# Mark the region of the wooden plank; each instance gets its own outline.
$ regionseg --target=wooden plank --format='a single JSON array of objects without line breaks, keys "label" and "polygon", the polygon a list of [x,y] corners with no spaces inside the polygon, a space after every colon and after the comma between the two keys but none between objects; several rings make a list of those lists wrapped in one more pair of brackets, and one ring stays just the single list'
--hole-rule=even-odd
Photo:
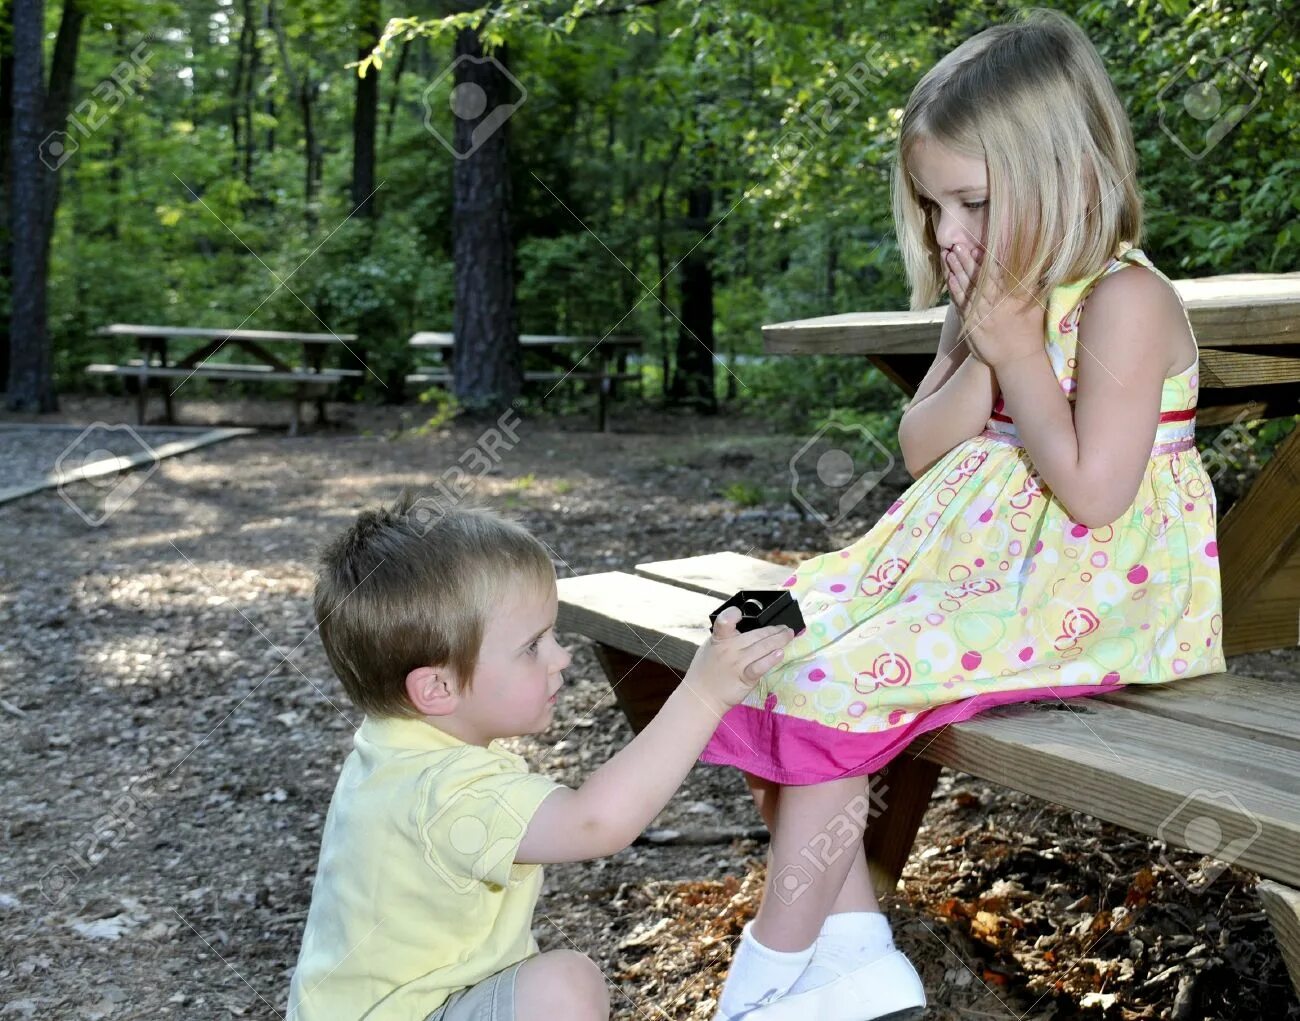
[{"label": "wooden plank", "polygon": [[1200,352],[1199,387],[1227,389],[1300,382],[1300,358],[1250,351],[1211,349]]},{"label": "wooden plank", "polygon": [[1294,987],[1300,994],[1300,892],[1268,880],[1262,880],[1256,888],[1276,937]]},{"label": "wooden plank", "polygon": [[[261,373],[271,371],[275,371],[271,365],[248,363],[213,363],[212,367],[221,368],[229,368],[251,373]],[[341,377],[361,377],[365,374],[361,369],[323,368],[318,371],[329,375]],[[130,375],[138,375],[140,368],[144,363],[141,359],[130,359],[124,364],[133,370]],[[166,366],[150,363],[149,368],[149,374],[154,374],[157,369],[164,368],[173,369],[181,366]],[[300,367],[289,371],[299,371],[315,375],[318,369],[311,367]]]},{"label": "wooden plank", "polygon": [[[45,489],[100,477],[139,467],[223,441],[255,433],[256,429],[246,428],[193,429],[179,428],[167,432],[178,431],[196,433],[188,438],[170,442],[136,452],[129,456],[112,456],[63,472],[50,472],[37,481],[17,486],[0,489],[0,505]],[[84,430],[80,425],[66,429]],[[16,428],[33,428],[19,424]]]},{"label": "wooden plank", "polygon": [[357,340],[357,334],[306,333],[289,331],[239,330],[204,328],[192,328],[136,324],[111,324],[96,331],[98,335],[135,337],[149,339],[189,338],[194,339],[220,339],[224,338],[274,342],[280,341],[306,343],[338,343]]},{"label": "wooden plank", "polygon": [[918,739],[920,757],[1184,847],[1217,827],[1223,835],[1213,855],[1290,884],[1300,883],[1300,858],[1294,851],[1300,840],[1300,799],[1296,792],[1300,753],[1271,746],[1265,754],[1248,755],[1249,746],[1236,736],[1095,701],[1065,706],[1055,703],[998,708]]},{"label": "wooden plank", "polygon": [[[1240,736],[1094,700],[1066,703],[1051,702],[1000,708],[918,738],[914,752],[923,759],[984,778],[1184,847],[1216,825],[1223,835],[1220,856],[1285,882],[1300,882],[1300,857],[1293,853],[1300,836],[1300,807],[1295,778],[1300,775],[1300,751],[1273,745],[1262,755]],[[639,577],[615,572],[560,580],[560,630],[578,632],[625,651],[685,671],[706,633],[707,613],[717,605],[716,597]]]},{"label": "wooden plank", "polygon": [[793,569],[734,552],[720,552],[692,557],[636,565],[636,575],[672,584],[724,600],[742,588],[777,589],[793,574]]},{"label": "wooden plank", "polygon": [[[584,381],[599,381],[604,380],[635,381],[641,378],[640,373],[602,374],[597,372],[579,371],[570,372],[546,371],[526,371],[523,378],[527,381],[546,381],[551,382],[567,380]],[[452,372],[444,370],[425,370],[409,374],[405,377],[407,382],[412,384],[427,383],[442,384],[452,382]]]},{"label": "wooden plank", "polygon": [[[1217,530],[1224,615],[1225,650],[1229,656],[1248,651],[1297,645],[1300,614],[1300,575],[1286,568],[1300,559],[1300,457],[1300,429],[1295,429],[1282,441],[1254,481],[1249,491],[1226,512]],[[1260,592],[1273,586],[1278,577],[1283,588],[1271,590],[1269,599],[1279,601],[1284,611],[1262,633],[1257,616]]]},{"label": "wooden plank", "polygon": [[1300,676],[1291,681],[1261,679],[1226,672],[1153,685],[1134,685],[1114,694],[1100,696],[1099,700],[1137,710],[1152,716],[1178,720],[1280,747],[1300,751]]},{"label": "wooden plank", "polygon": [[190,377],[227,380],[240,380],[252,382],[312,382],[326,384],[338,382],[344,377],[334,370],[284,372],[268,368],[232,365],[212,366],[198,366],[191,368],[152,366],[145,367],[124,365],[92,364],[84,370],[90,374],[120,376],[139,378],[186,378]]},{"label": "wooden plank", "polygon": [[1226,647],[1229,654],[1234,655],[1239,651],[1256,651],[1300,646],[1300,625],[1297,595],[1300,591],[1300,556],[1294,551],[1289,558],[1277,568],[1276,572],[1253,593],[1251,611],[1234,618]]},{"label": "wooden plank", "polygon": [[709,634],[708,614],[718,605],[719,600],[700,594],[685,592],[673,586],[620,572],[598,574],[560,579],[558,583],[560,602],[557,629],[582,634],[598,642],[637,656],[649,658],[681,671],[687,670],[699,645]]},{"label": "wooden plank", "polygon": [[[1171,281],[1181,296],[1198,343],[1203,349],[1247,347],[1254,345],[1282,345],[1300,349],[1300,273],[1283,274],[1247,274]],[[924,310],[844,313],[766,325],[762,327],[764,352],[771,354],[832,354],[855,355],[890,354],[933,354],[937,350],[939,329],[946,314],[946,305]]]},{"label": "wooden plank", "polygon": [[[585,344],[589,346],[604,345],[627,348],[641,348],[642,338],[624,335],[611,335],[606,337],[520,334],[519,341],[521,346],[560,346]],[[408,342],[409,346],[419,348],[454,348],[454,336],[451,332],[420,331],[413,334]]]}]

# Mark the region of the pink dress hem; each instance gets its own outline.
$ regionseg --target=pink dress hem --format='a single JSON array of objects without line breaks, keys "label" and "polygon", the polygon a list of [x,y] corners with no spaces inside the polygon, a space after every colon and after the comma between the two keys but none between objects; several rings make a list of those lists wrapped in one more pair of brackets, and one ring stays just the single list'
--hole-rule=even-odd
[{"label": "pink dress hem", "polygon": [[1056,698],[1070,698],[1105,694],[1123,689],[1125,684],[1052,687],[990,692],[928,709],[911,722],[880,732],[860,733],[835,729],[786,713],[772,712],[742,704],[734,706],[722,719],[700,761],[710,764],[734,766],[775,783],[796,786],[809,785],[833,779],[866,775],[879,771],[921,734],[949,724],[961,722],[985,710],[1003,705]]}]

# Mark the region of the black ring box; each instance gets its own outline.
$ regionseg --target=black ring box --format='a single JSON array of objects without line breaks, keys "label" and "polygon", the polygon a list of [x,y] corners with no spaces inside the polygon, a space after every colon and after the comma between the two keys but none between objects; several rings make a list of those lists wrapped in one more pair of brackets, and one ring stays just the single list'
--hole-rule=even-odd
[{"label": "black ring box", "polygon": [[[788,590],[741,590],[715,609],[709,616],[710,628],[720,613],[728,607],[737,606],[742,610],[742,618],[736,623],[737,631],[742,633],[772,625],[787,625],[796,633],[805,629],[805,625],[798,604]],[[755,613],[753,605],[744,606],[750,600],[756,601],[761,608]]]}]

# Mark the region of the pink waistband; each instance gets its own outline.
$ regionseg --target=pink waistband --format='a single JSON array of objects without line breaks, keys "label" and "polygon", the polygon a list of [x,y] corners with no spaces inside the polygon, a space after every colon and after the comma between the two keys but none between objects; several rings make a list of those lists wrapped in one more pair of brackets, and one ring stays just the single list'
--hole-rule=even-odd
[{"label": "pink waistband", "polygon": [[[1185,451],[1195,447],[1194,437],[1190,435],[1185,435],[1176,439],[1156,444],[1152,448],[1150,456],[1153,457]],[[1019,447],[1024,445],[1019,436],[1012,432],[987,427],[981,435],[984,438],[991,439]]]}]

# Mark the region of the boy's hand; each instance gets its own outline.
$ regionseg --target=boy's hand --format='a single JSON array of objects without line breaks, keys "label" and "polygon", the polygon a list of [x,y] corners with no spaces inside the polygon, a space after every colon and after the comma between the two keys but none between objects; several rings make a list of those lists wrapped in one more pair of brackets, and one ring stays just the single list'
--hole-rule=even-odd
[{"label": "boy's hand", "polygon": [[699,648],[684,679],[699,696],[721,714],[744,699],[763,675],[782,661],[785,646],[793,639],[793,632],[788,626],[770,626],[743,633],[737,632],[736,625],[742,617],[740,608],[729,607],[715,619],[712,635]]}]

